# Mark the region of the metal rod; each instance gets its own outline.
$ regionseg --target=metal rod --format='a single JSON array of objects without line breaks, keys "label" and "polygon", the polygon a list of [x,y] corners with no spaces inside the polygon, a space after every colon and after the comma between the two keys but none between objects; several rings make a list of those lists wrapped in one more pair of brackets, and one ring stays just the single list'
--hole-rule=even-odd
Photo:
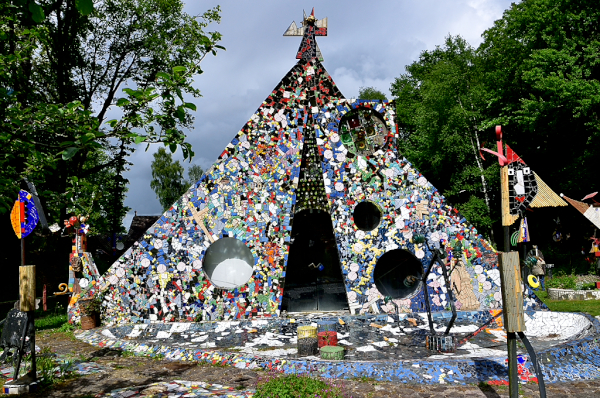
[{"label": "metal rod", "polygon": [[447,326],[446,330],[444,334],[448,335],[457,317],[457,314],[451,287],[446,266],[439,258],[439,256],[435,256],[438,257],[438,262],[441,266],[444,279],[447,291],[446,293],[448,296],[448,301],[449,301],[452,313],[452,316]]},{"label": "metal rod", "polygon": [[21,340],[21,344],[19,348],[17,348],[17,363],[14,370],[13,379],[15,382],[18,378],[18,375],[21,363],[21,360],[24,353],[25,346],[25,342],[27,334],[28,328],[30,327],[29,322],[29,314],[27,314],[28,318],[25,326],[22,333]]},{"label": "metal rod", "polygon": [[28,327],[31,331],[30,343],[31,361],[31,369],[29,373],[33,380],[34,381],[38,380],[37,379],[36,356],[35,347],[35,324],[34,320],[35,316],[35,306],[33,310],[27,312],[28,318]]},{"label": "metal rod", "polygon": [[476,336],[477,335],[493,322],[498,317],[504,312],[501,309],[497,314],[490,319],[475,331],[466,336],[461,340],[457,343],[457,348],[462,345],[464,344],[470,339]]},{"label": "metal rod", "polygon": [[540,398],[546,398],[546,393],[544,380],[543,373],[537,358],[535,351],[533,347],[526,336],[523,332],[518,332],[518,335],[523,342],[528,352],[538,379],[538,383],[540,395]]},{"label": "metal rod", "polygon": [[21,237],[21,266],[24,266],[25,264],[25,238],[23,237]]},{"label": "metal rod", "polygon": [[[508,365],[509,379],[509,394],[510,398],[518,398],[518,386],[519,388],[517,354],[516,335],[514,332],[507,332]],[[504,250],[507,254],[510,250],[510,239],[509,226],[503,226],[504,238]]]},{"label": "metal rod", "polygon": [[512,332],[507,332],[508,361],[509,385],[509,394],[510,398],[518,398],[519,396],[518,392],[519,388],[518,370],[517,349],[517,344],[516,333]]},{"label": "metal rod", "polygon": [[429,295],[428,288],[426,281],[436,260],[437,255],[438,254],[434,252],[432,259],[426,271],[423,276],[422,281],[424,287],[424,291],[425,301],[428,318],[429,327],[432,335],[436,335],[435,329],[434,329]]}]

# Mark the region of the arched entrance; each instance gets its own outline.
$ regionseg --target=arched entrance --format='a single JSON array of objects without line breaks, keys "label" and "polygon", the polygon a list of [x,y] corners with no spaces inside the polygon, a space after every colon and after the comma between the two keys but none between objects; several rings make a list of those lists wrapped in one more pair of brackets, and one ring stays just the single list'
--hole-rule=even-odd
[{"label": "arched entrance", "polygon": [[330,214],[322,210],[305,209],[294,215],[291,235],[292,239],[288,256],[282,305],[281,309],[290,312],[343,310],[348,308],[346,293]]}]

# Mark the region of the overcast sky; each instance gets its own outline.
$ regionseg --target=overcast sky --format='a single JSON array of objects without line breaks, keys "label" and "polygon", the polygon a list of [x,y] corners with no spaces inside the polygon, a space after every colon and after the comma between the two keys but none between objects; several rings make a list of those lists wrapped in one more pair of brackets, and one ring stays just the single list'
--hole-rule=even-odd
[{"label": "overcast sky", "polygon": [[[416,60],[421,52],[441,44],[447,35],[460,35],[475,47],[482,42],[481,34],[493,24],[511,4],[511,0],[383,0],[375,2],[362,0],[326,1],[273,0],[247,1],[185,1],[187,12],[195,16],[217,5],[221,6],[222,24],[209,26],[207,30],[220,32],[224,37],[220,44],[227,48],[215,57],[209,56],[202,63],[203,74],[196,78],[196,85],[202,92],[203,97],[195,100],[198,110],[195,114],[195,128],[187,133],[195,154],[192,163],[208,169],[227,145],[278,83],[297,61],[295,57],[301,37],[282,37],[292,20],[300,25],[304,9],[308,14],[314,6],[317,19],[328,17],[328,37],[316,37],[324,59],[323,64],[346,98],[356,97],[361,86],[374,87],[384,92],[390,99],[389,88],[393,80],[405,71],[405,66]],[[140,215],[162,214],[160,204],[150,187],[152,155],[160,146],[152,146],[146,153],[141,145],[129,160],[134,164],[125,176],[130,182],[125,205],[131,208],[123,223],[128,229],[135,210]],[[174,159],[182,159],[180,149],[174,155]],[[186,161],[183,165],[186,171],[190,164]]]}]

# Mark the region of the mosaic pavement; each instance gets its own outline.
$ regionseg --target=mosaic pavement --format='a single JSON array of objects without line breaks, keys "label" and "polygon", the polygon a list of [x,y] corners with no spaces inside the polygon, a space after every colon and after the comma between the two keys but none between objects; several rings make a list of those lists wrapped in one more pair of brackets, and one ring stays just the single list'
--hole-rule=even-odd
[{"label": "mosaic pavement", "polygon": [[139,397],[170,398],[251,398],[254,394],[254,390],[244,390],[238,391],[233,388],[220,385],[201,382],[175,380],[171,382],[159,382],[141,386],[129,387],[113,390],[108,393],[94,395],[98,398],[134,398]]},{"label": "mosaic pavement", "polygon": [[[166,359],[203,361],[249,369],[260,368],[288,373],[305,373],[333,378],[352,378],[366,376],[378,380],[417,383],[477,383],[481,381],[505,381],[507,377],[506,342],[501,316],[494,319],[495,311],[461,312],[451,332],[459,341],[467,337],[454,354],[441,354],[426,350],[424,342],[428,329],[426,314],[378,315],[353,316],[346,314],[292,314],[289,319],[252,320],[194,323],[147,323],[115,326],[77,333],[77,338],[97,346],[121,349],[134,352],[138,355],[162,356]],[[546,382],[600,379],[600,345],[597,340],[600,330],[600,321],[584,314],[527,311],[526,316],[527,335],[535,348],[543,369]],[[315,357],[298,357],[296,347],[296,327],[314,324],[324,320],[335,320],[338,334],[338,344],[346,348],[347,355],[345,361],[328,361]],[[519,352],[519,374],[523,382],[537,380],[528,356],[522,348]],[[434,324],[440,333],[445,329],[450,315],[443,313],[434,313]],[[486,327],[474,336],[469,337],[486,323]]]}]

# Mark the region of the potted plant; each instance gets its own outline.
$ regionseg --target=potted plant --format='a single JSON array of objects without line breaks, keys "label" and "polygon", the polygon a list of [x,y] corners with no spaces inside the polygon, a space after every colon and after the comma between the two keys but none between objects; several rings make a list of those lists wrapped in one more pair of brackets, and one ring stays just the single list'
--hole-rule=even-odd
[{"label": "potted plant", "polygon": [[99,317],[101,310],[101,306],[103,299],[103,295],[97,294],[92,297],[86,297],[78,300],[80,315],[81,328],[84,330],[88,330],[97,327],[99,322]]}]

